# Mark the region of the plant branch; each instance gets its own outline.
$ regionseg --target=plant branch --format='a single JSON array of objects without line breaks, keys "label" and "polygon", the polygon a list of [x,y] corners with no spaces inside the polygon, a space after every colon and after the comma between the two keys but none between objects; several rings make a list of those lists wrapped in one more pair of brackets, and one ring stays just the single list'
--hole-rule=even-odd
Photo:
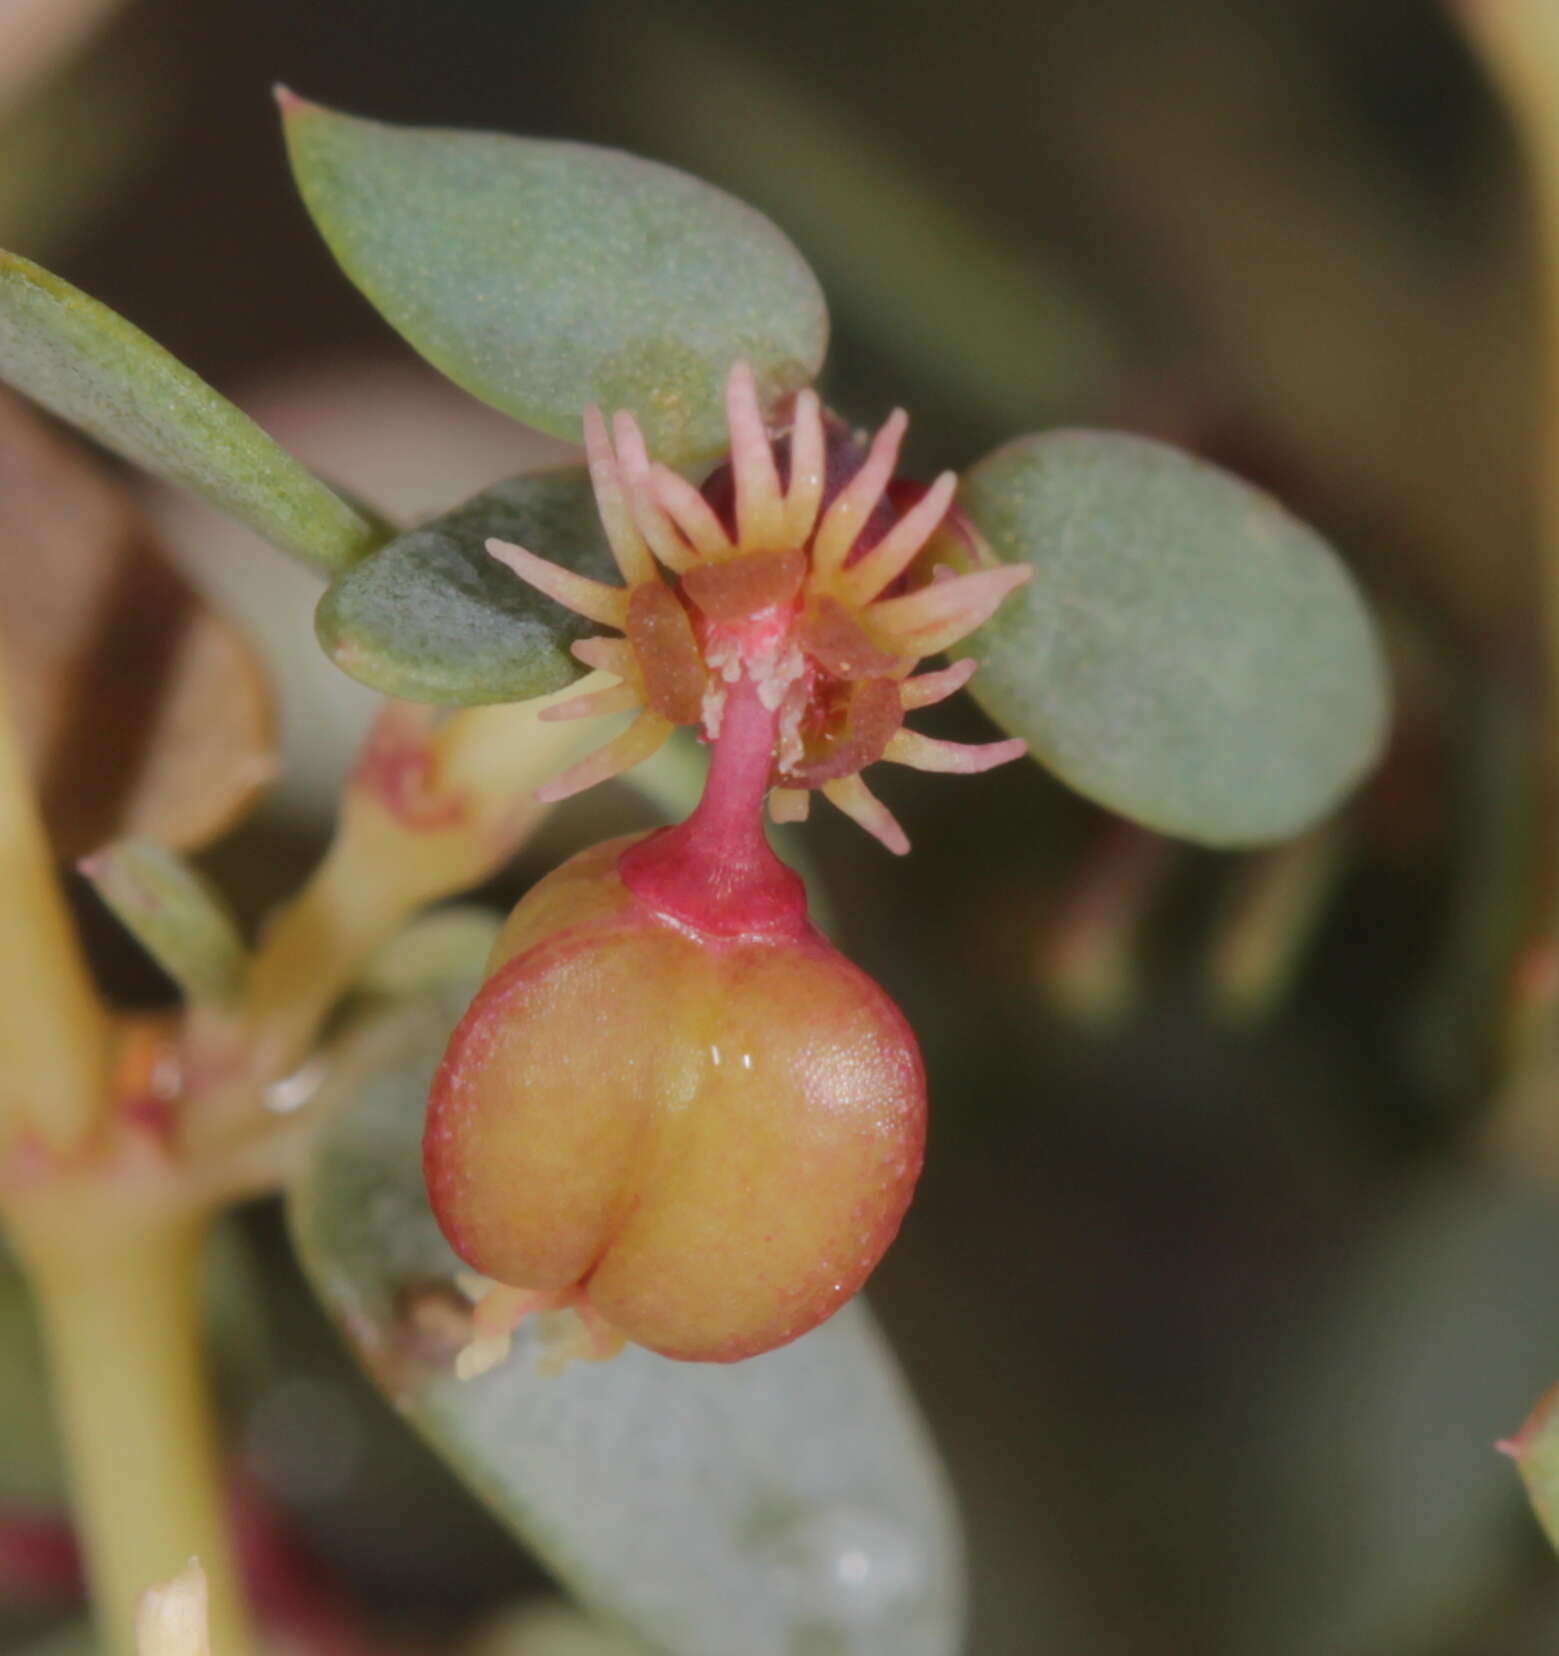
[{"label": "plant branch", "polygon": [[592,738],[574,722],[550,722],[539,717],[552,703],[578,693],[578,687],[525,703],[462,710],[436,725],[434,710],[390,702],[377,720],[343,801],[337,835],[322,863],[298,895],[276,917],[253,957],[244,1005],[233,1015],[195,1011],[188,1045],[193,1096],[184,1123],[187,1150],[202,1151],[243,1138],[263,1112],[262,1091],[304,1063],[330,1010],[360,977],[371,958],[424,906],[458,894],[492,876],[520,845],[544,812],[535,791]]},{"label": "plant branch", "polygon": [[224,1656],[240,1656],[247,1647],[246,1620],[229,1535],[199,1325],[200,1254],[207,1220],[159,1179],[134,1168],[99,1179],[64,1178],[13,1199],[7,1215],[38,1299],[53,1372],[55,1401],[69,1457],[75,1518],[82,1536],[101,1647],[108,1656],[132,1656],[138,1596],[198,1556],[210,1581],[213,1647]]},{"label": "plant branch", "polygon": [[33,792],[29,770],[7,700],[4,664],[0,659],[0,889],[6,893],[6,915],[0,929],[0,1133],[34,1130],[56,1149],[79,1143],[97,1120],[106,1092],[106,1017],[98,1001],[58,882],[54,861]]}]

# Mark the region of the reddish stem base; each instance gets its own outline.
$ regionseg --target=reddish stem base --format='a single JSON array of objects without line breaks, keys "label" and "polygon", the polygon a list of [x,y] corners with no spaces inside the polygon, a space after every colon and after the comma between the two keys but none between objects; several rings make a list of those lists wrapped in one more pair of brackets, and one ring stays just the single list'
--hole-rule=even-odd
[{"label": "reddish stem base", "polygon": [[800,936],[808,932],[804,883],[774,853],[764,832],[763,813],[775,748],[777,714],[764,707],[752,682],[742,677],[729,691],[702,798],[687,821],[654,834],[625,852],[618,866],[625,883],[644,903],[669,919],[713,936]]}]

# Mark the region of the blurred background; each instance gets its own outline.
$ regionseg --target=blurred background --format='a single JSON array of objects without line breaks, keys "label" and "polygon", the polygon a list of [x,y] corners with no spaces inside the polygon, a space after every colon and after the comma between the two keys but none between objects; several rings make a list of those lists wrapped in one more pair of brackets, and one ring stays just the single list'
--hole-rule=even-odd
[{"label": "blurred background", "polygon": [[[973,781],[881,778],[917,849],[899,865],[841,819],[816,822],[805,855],[840,942],[902,1003],[928,1049],[935,1121],[924,1189],[872,1292],[946,1456],[968,1523],[976,1656],[1533,1656],[1559,1648],[1559,1571],[1494,1440],[1513,1433],[1559,1367],[1559,1082],[1535,1024],[1531,938],[1546,884],[1535,501],[1541,393],[1533,251],[1520,169],[1502,114],[1448,13],[1428,0],[788,0],[566,0],[11,0],[0,12],[0,243],[44,262],[144,327],[324,472],[409,520],[565,451],[479,407],[423,369],[337,273],[293,196],[268,91],[275,80],[356,114],[610,142],[690,168],[769,211],[819,270],[834,310],[828,396],[858,421],[910,408],[912,466],[962,465],[1020,431],[1102,423],[1170,438],[1265,485],[1330,535],[1373,599],[1397,670],[1397,728],[1384,770],[1340,816],[1294,846],[1252,857],[1204,853],[1122,826],[1026,764]],[[273,1213],[235,1227],[212,1284],[236,1475],[286,1537],[288,1591],[353,1608],[333,1638],[446,1647],[488,1612],[545,1583],[366,1388],[298,1286]],[[328,667],[311,641],[312,580],[201,507],[149,497],[174,553],[261,641],[280,681],[289,772],[265,809],[206,861],[255,918],[323,849],[333,793],[373,699]],[[49,1525],[62,1496],[21,1290],[0,1277],[0,1507]],[[587,840],[653,817],[627,789],[558,810],[496,901]],[[0,1561],[0,1635],[20,1649],[70,1611],[66,1554],[53,1581]],[[88,914],[118,993],[153,1000],[161,989],[126,941]],[[976,711],[945,709],[940,734],[978,736]]]}]

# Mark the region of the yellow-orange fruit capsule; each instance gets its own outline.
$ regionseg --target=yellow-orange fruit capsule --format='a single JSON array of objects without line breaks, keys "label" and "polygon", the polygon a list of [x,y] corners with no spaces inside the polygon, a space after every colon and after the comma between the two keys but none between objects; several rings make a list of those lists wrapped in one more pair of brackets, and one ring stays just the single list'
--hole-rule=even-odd
[{"label": "yellow-orange fruit capsule", "polygon": [[924,1074],[913,1034],[887,995],[793,912],[767,931],[712,935],[657,912],[623,882],[619,842],[582,853],[537,886],[516,908],[499,940],[491,975],[455,1033],[432,1091],[424,1160],[432,1204],[454,1249],[485,1278],[536,1293],[535,1306],[573,1306],[599,1327],[674,1358],[731,1362],[786,1343],[822,1321],[859,1289],[896,1233],[921,1165],[925,1117]]}]

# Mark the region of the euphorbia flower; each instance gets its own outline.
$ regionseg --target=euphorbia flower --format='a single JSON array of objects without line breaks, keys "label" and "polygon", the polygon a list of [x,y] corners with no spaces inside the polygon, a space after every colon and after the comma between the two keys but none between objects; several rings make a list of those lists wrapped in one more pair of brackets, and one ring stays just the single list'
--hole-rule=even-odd
[{"label": "euphorbia flower", "polygon": [[700,490],[650,460],[634,420],[618,415],[613,446],[597,410],[586,415],[587,450],[602,517],[626,585],[611,588],[497,541],[489,548],[535,586],[624,635],[577,645],[579,657],[622,681],[551,711],[551,717],[641,710],[626,732],[545,790],[559,799],[648,757],[680,723],[699,727],[714,749],[703,800],[684,824],[580,854],[527,894],[502,931],[486,982],[454,1034],[433,1088],[423,1152],[431,1202],[453,1247],[484,1279],[464,1368],[472,1373],[502,1355],[511,1329],[532,1311],[576,1312],[590,1356],[608,1356],[628,1339],[675,1358],[730,1362],[802,1335],[858,1291],[896,1232],[922,1163],[924,1075],[913,1035],[889,998],[810,926],[802,884],[767,845],[762,810],[798,818],[818,788],[896,851],[908,842],[858,774],[879,757],[936,770],[976,771],[1019,755],[1022,742],[955,745],[904,730],[903,713],[951,695],[973,672],[967,662],[912,678],[914,665],[972,631],[1029,572],[1000,566],[924,573],[916,563],[950,512],[951,473],[897,511],[892,476],[905,419],[896,413],[864,451],[826,423],[814,392],[800,394],[788,438],[775,445],[763,426],[749,369],[739,362],[729,378],[730,463]]},{"label": "euphorbia flower", "polygon": [[978,627],[1031,572],[1028,564],[939,572],[912,588],[905,578],[949,515],[957,479],[946,471],[902,513],[895,511],[893,478],[908,417],[895,410],[863,452],[846,433],[831,432],[813,389],[798,394],[789,435],[775,445],[764,426],[751,369],[738,361],[726,391],[733,501],[728,517],[678,473],[651,460],[633,416],[617,413],[610,438],[601,412],[590,408],[584,418],[587,455],[603,524],[626,586],[615,587],[577,575],[516,546],[489,540],[488,550],[528,582],[578,613],[625,634],[576,644],[578,659],[619,677],[620,685],[553,708],[549,719],[641,710],[621,736],[557,778],[542,796],[558,800],[620,773],[655,753],[679,724],[717,738],[730,685],[747,675],[777,719],[770,808],[776,820],[803,820],[816,789],[897,853],[909,849],[901,827],[861,780],[860,771],[881,758],[928,771],[977,772],[1020,756],[1026,745],[1017,739],[974,745],[937,740],[904,728],[904,714],[950,697],[973,676],[972,660],[910,678],[921,658],[941,653]]}]

